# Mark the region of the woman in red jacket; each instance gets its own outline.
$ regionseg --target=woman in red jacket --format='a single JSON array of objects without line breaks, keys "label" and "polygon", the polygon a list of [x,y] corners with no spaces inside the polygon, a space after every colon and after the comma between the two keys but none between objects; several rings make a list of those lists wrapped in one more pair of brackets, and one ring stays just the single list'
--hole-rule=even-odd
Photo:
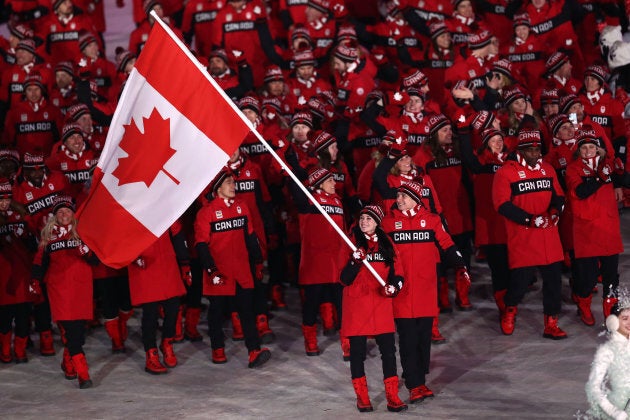
[{"label": "woman in red jacket", "polygon": [[[26,351],[29,329],[29,319],[32,308],[31,299],[28,290],[31,269],[32,255],[29,245],[36,246],[35,238],[30,233],[22,215],[11,207],[12,187],[8,181],[2,181],[0,185],[0,289],[3,293],[0,293],[0,362],[9,363],[14,360],[11,350],[11,341],[13,333],[13,350],[16,363],[28,362]],[[14,331],[11,324],[15,324]]]},{"label": "woman in red jacket", "polygon": [[[341,282],[345,285],[342,298],[344,316],[342,322],[342,333],[350,339],[350,365],[352,380],[357,398],[357,407],[360,412],[373,411],[369,397],[364,367],[367,349],[366,344],[368,336],[374,336],[381,355],[388,410],[396,412],[407,409],[407,405],[402,402],[398,395],[398,380],[396,364],[395,333],[392,298],[396,296],[403,284],[402,268],[399,256],[392,242],[380,226],[384,213],[380,206],[368,205],[361,210],[358,224],[352,231],[357,248],[341,273]],[[387,281],[387,285],[383,287],[361,262],[366,258],[382,278]]]},{"label": "woman in red jacket", "polygon": [[572,290],[582,321],[590,327],[596,323],[591,311],[592,291],[597,283],[597,277],[601,274],[604,293],[603,309],[605,318],[609,315],[612,307],[616,301],[616,293],[619,282],[618,265],[619,255],[623,250],[620,228],[620,222],[612,179],[613,157],[606,154],[602,140],[596,137],[594,129],[578,130],[577,148],[579,158],[569,164],[566,171],[567,195],[572,208],[572,228],[575,257],[576,275],[573,280]]},{"label": "woman in red jacket", "polygon": [[28,290],[37,298],[41,298],[42,294],[40,280],[46,284],[53,321],[58,322],[65,347],[61,366],[67,380],[77,378],[81,389],[92,387],[87,363],[83,349],[86,323],[93,315],[93,284],[91,268],[86,259],[91,258],[91,252],[78,236],[76,228],[77,221],[74,215],[74,205],[71,198],[65,195],[57,195],[53,202],[53,215],[42,229],[41,240],[33,262],[31,283]]},{"label": "woman in red jacket", "polygon": [[[189,255],[185,242],[185,236],[180,222],[176,221],[173,225],[148,248],[139,255],[128,267],[129,286],[132,306],[142,306],[142,318],[141,322],[143,346],[146,353],[145,371],[152,374],[167,374],[167,368],[174,368],[177,364],[177,359],[174,353],[173,346],[180,305],[180,297],[186,294],[184,282],[191,283],[192,279],[190,271]],[[160,361],[156,341],[157,326],[160,307],[164,310],[164,318],[160,349],[163,354],[163,365]]]}]

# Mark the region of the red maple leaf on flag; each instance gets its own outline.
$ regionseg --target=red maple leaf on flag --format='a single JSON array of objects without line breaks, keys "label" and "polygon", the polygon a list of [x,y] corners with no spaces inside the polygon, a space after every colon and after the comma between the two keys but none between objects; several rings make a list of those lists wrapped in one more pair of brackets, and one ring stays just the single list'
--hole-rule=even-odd
[{"label": "red maple leaf on flag", "polygon": [[170,147],[170,124],[169,119],[164,119],[155,107],[148,118],[143,117],[144,133],[140,132],[134,120],[128,125],[124,125],[124,134],[119,145],[129,156],[118,159],[118,165],[112,173],[119,181],[119,185],[137,182],[143,182],[149,188],[161,170],[177,184],[180,182],[164,169],[164,166],[177,151]]}]

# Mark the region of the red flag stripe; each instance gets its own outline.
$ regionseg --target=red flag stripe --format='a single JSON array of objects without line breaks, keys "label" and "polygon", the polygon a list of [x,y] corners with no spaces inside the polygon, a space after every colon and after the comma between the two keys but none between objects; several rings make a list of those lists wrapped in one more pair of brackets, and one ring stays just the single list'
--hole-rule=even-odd
[{"label": "red flag stripe", "polygon": [[[162,27],[157,22],[135,65],[138,72],[143,75],[151,74],[147,80],[155,90],[159,91],[161,95],[184,115],[201,131],[229,155],[235,151],[250,130],[248,126],[238,118],[239,123],[235,124],[235,111],[216,90],[185,53]],[[163,63],[179,63],[177,77],[173,77]],[[212,115],[208,114],[208,107],[212,107]],[[172,44],[172,48],[163,48],[168,44]],[[185,95],[189,91],[192,95]],[[230,124],[224,123],[230,120]]]}]

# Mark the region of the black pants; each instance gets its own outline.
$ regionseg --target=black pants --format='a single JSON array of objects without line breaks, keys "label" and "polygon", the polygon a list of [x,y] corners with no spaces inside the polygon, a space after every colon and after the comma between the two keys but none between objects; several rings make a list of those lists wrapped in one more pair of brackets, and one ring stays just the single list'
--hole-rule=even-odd
[{"label": "black pants", "polygon": [[162,339],[174,337],[177,319],[180,303],[180,297],[173,297],[166,300],[146,303],[142,304],[142,310],[143,310],[141,323],[143,344],[145,352],[157,347],[157,341],[156,337],[157,333],[159,312],[159,307],[162,306],[164,313],[164,318],[162,328]]},{"label": "black pants", "polygon": [[323,283],[319,284],[309,285],[303,286],[304,294],[304,301],[302,309],[302,321],[303,325],[310,326],[315,325],[319,311],[319,308],[322,303],[333,303],[337,311],[339,322],[341,322],[341,305],[342,287],[340,283]]},{"label": "black pants", "polygon": [[209,330],[209,334],[212,350],[225,347],[223,330],[222,328],[224,311],[233,304],[239,315],[245,339],[245,345],[249,351],[260,349],[260,340],[256,326],[253,307],[254,297],[254,289],[244,289],[237,283],[235,296],[209,296],[208,320]]},{"label": "black pants", "polygon": [[[385,379],[397,375],[395,339],[394,332],[376,335],[375,340],[379,348],[381,355],[383,378]],[[350,366],[352,379],[359,378],[365,376],[364,363],[366,359],[367,349],[367,336],[349,336],[350,346]]]},{"label": "black pants", "polygon": [[263,281],[254,280],[254,286],[253,307],[255,315],[268,314],[268,307],[267,298],[269,294],[268,291],[268,284],[263,283]]},{"label": "black pants", "polygon": [[466,265],[466,267],[470,268],[471,261],[472,255],[472,250],[473,232],[466,232],[456,235],[452,235],[453,241],[462,255]]},{"label": "black pants", "polygon": [[106,320],[115,318],[119,315],[119,311],[129,312],[132,308],[130,298],[129,284],[127,276],[118,276],[114,277],[95,279],[96,286],[101,297],[103,310],[103,316]]},{"label": "black pants", "polygon": [[407,389],[411,389],[419,386],[425,384],[425,375],[429,373],[431,344],[431,333],[433,317],[422,317],[418,318],[399,318],[395,319],[396,326],[399,336],[399,341],[401,365]]},{"label": "black pants", "polygon": [[41,303],[33,306],[33,313],[35,324],[35,328],[37,332],[47,331],[52,329],[52,321],[50,305],[48,299],[47,293],[47,289],[45,283],[41,282],[42,294],[45,300]]},{"label": "black pants", "polygon": [[201,306],[203,273],[203,269],[198,259],[194,258],[196,259],[191,259],[191,264],[190,264],[192,276],[192,281],[191,286],[187,287],[187,292],[184,301],[188,308],[200,308]]},{"label": "black pants", "polygon": [[33,305],[29,302],[16,304],[4,305],[0,305],[0,333],[5,334],[10,333],[14,323],[14,333],[16,337],[26,337],[29,332],[29,319]]},{"label": "black pants", "polygon": [[559,262],[544,266],[519,267],[512,270],[508,290],[505,296],[504,301],[507,306],[515,306],[519,304],[526,293],[537,268],[543,280],[543,312],[547,315],[556,315],[560,313],[561,307],[561,275],[562,263]]},{"label": "black pants", "polygon": [[504,290],[508,288],[510,275],[508,261],[507,244],[493,244],[482,246],[485,251],[488,265],[491,271],[491,279],[493,292]]},{"label": "black pants", "polygon": [[616,291],[619,283],[618,267],[619,255],[615,254],[616,255],[598,257],[580,258],[575,259],[574,263],[577,275],[574,278],[572,291],[579,297],[588,297],[597,283],[597,277],[601,274],[602,278],[603,292],[604,298],[612,291]]},{"label": "black pants", "polygon": [[68,321],[58,321],[58,325],[60,326],[64,344],[71,356],[73,356],[84,352],[82,347],[85,343],[86,320],[70,320]]}]

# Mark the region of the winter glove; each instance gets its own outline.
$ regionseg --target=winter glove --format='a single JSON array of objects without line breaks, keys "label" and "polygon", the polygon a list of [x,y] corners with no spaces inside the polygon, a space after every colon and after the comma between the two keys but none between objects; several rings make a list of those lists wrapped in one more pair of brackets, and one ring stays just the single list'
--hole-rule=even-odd
[{"label": "winter glove", "polygon": [[548,214],[540,214],[538,215],[532,216],[529,222],[528,226],[534,228],[547,228],[551,226],[552,222]]},{"label": "winter glove", "polygon": [[33,304],[39,304],[44,302],[44,298],[43,294],[39,280],[35,279],[31,279],[28,291],[31,298],[33,302]]},{"label": "winter glove", "polygon": [[557,226],[559,222],[560,213],[556,208],[552,208],[549,213],[550,215],[550,219],[553,226]]},{"label": "winter glove", "polygon": [[215,268],[209,268],[211,269],[207,269],[207,272],[211,282],[214,285],[220,286],[225,284],[226,280],[225,276],[221,273]]},{"label": "winter glove", "polygon": [[600,159],[599,166],[598,164],[597,170],[597,174],[601,182],[605,183],[609,183],[612,182],[611,174],[613,173],[613,168],[611,164],[603,159]]},{"label": "winter glove", "polygon": [[78,249],[79,255],[83,257],[87,256],[90,252],[90,251],[89,247],[85,244],[81,244],[77,249]]},{"label": "winter glove", "polygon": [[134,262],[139,268],[144,269],[146,268],[146,262],[143,257],[139,256]]},{"label": "winter glove", "polygon": [[192,276],[191,269],[189,265],[181,265],[180,268],[181,276],[184,283],[189,288],[192,284]]},{"label": "winter glove", "polygon": [[262,281],[262,280],[264,276],[264,267],[263,263],[256,263],[255,266],[254,271],[255,269],[255,279],[258,281]]},{"label": "winter glove", "polygon": [[354,262],[358,263],[362,263],[362,262],[366,257],[366,253],[364,249],[362,248],[357,248],[352,254],[352,258]]},{"label": "winter glove", "polygon": [[614,172],[618,175],[623,175],[625,171],[625,167],[621,158],[617,157],[616,157],[613,162]]},{"label": "winter glove", "polygon": [[393,298],[397,296],[399,292],[399,291],[395,286],[388,284],[384,286],[383,286],[381,290],[383,296],[389,298]]},{"label": "winter glove", "polygon": [[245,64],[246,60],[245,56],[244,56],[242,51],[238,50],[231,50],[230,54],[232,59],[236,62],[238,66]]}]

